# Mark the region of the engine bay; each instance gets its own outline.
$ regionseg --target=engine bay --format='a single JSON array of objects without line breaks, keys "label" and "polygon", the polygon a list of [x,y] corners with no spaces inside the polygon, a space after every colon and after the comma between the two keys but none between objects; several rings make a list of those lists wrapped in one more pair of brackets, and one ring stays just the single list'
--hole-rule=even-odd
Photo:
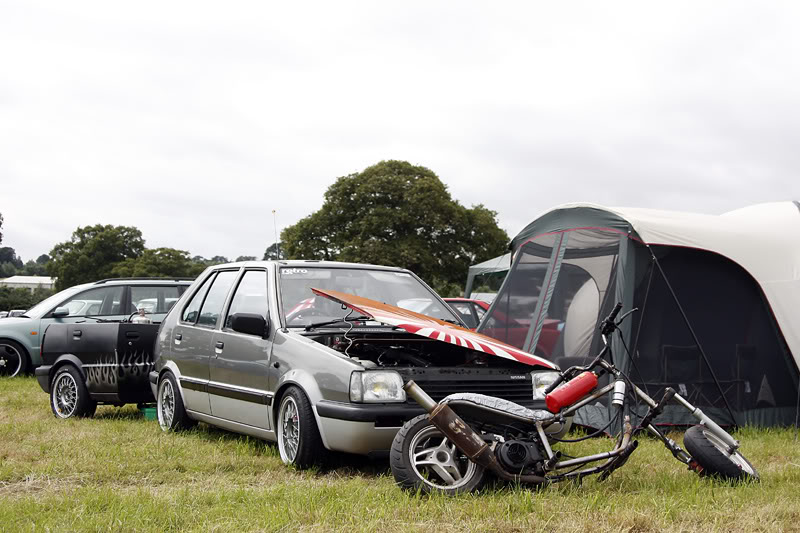
[{"label": "engine bay", "polygon": [[380,326],[382,327],[355,327],[348,331],[338,328],[327,330],[317,330],[306,336],[315,341],[341,353],[368,368],[476,367],[513,369],[530,373],[531,367],[525,364],[492,356],[479,351],[434,339],[408,333],[395,328]]}]

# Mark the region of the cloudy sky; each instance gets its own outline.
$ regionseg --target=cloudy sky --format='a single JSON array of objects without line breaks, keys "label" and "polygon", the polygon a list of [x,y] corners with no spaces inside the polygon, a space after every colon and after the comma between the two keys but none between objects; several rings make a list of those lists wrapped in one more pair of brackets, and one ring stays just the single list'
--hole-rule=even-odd
[{"label": "cloudy sky", "polygon": [[336,179],[384,159],[402,159],[433,169],[463,205],[482,203],[498,212],[501,226],[513,235],[540,212],[559,203],[577,201],[718,213],[757,202],[800,198],[800,5],[796,2],[482,2],[478,3],[392,2],[44,2],[0,1],[0,212],[5,217],[3,246],[13,246],[25,260],[47,252],[79,226],[100,223],[138,226],[150,247],[169,246],[206,256],[261,255],[273,238],[272,210],[276,208],[279,230],[321,207],[324,190]]}]

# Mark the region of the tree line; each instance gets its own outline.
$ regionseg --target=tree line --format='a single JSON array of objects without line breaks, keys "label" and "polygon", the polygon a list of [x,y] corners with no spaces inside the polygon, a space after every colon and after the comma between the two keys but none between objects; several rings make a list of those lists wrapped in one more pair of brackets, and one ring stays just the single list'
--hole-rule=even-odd
[{"label": "tree line", "polygon": [[[316,259],[379,264],[407,268],[413,271],[444,296],[459,295],[463,287],[469,266],[504,253],[509,237],[497,224],[497,213],[480,204],[468,208],[453,199],[446,185],[429,168],[389,159],[358,172],[337,178],[325,193],[323,207],[281,231],[280,242],[267,246],[262,259]],[[195,277],[209,265],[230,262],[224,255],[207,259],[176,248],[147,248],[140,230],[135,227],[97,224],[76,229],[68,240],[55,245],[49,253],[24,264],[11,247],[0,248],[0,278],[15,274],[48,275],[57,278],[56,290],[99,279],[115,277]],[[256,256],[238,256],[235,261],[256,260]],[[4,309],[0,290],[0,310]],[[4,221],[0,213],[0,231]]]}]

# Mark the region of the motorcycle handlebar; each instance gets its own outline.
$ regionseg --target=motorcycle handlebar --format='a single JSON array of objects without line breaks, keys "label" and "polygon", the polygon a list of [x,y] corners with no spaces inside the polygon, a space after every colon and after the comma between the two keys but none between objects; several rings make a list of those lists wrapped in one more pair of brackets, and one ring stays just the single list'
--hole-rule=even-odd
[{"label": "motorcycle handlebar", "polygon": [[565,377],[563,373],[559,374],[558,378],[545,389],[545,395],[549,394],[562,383],[565,379]]},{"label": "motorcycle handlebar", "polygon": [[606,319],[606,321],[613,322],[616,318],[624,305],[620,302],[618,302],[613,309],[609,315]]}]

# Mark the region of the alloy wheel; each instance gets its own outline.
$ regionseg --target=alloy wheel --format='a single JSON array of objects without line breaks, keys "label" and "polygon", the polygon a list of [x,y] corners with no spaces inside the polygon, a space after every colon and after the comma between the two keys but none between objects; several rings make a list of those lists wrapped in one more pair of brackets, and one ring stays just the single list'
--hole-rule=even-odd
[{"label": "alloy wheel", "polygon": [[162,429],[166,431],[172,429],[175,410],[175,391],[169,378],[164,378],[161,382],[158,395],[157,410],[159,424]]},{"label": "alloy wheel", "polygon": [[409,445],[408,451],[410,462],[420,479],[426,484],[438,489],[456,489],[468,483],[474,475],[477,467],[452,443],[434,426],[430,426],[415,434]]},{"label": "alloy wheel", "polygon": [[278,440],[280,456],[283,461],[287,463],[293,463],[297,456],[300,442],[300,433],[298,407],[295,399],[291,396],[286,396],[282,402],[279,414],[279,436]]},{"label": "alloy wheel", "polygon": [[731,452],[727,444],[709,430],[704,429],[703,434],[715,447],[740,469],[744,472],[752,476],[758,476],[750,463],[737,451]]},{"label": "alloy wheel", "polygon": [[63,372],[56,377],[53,386],[53,391],[52,399],[54,412],[61,418],[68,418],[74,414],[77,406],[78,398],[78,386],[73,376],[68,372]]},{"label": "alloy wheel", "polygon": [[15,346],[4,343],[0,343],[0,377],[15,377],[20,373],[22,366],[23,356]]}]

